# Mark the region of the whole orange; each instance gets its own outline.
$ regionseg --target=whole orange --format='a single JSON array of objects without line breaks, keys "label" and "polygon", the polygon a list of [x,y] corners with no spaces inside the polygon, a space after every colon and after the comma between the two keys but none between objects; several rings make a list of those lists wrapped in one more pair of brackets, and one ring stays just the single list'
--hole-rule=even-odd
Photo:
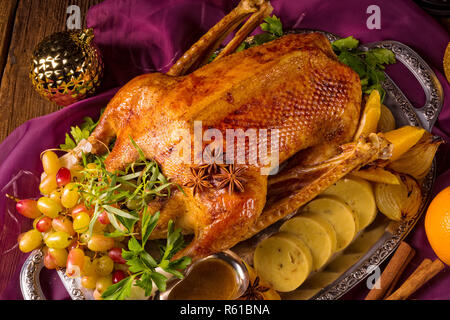
[{"label": "whole orange", "polygon": [[450,187],[448,187],[443,190],[434,198],[430,204],[425,217],[425,230],[431,246],[436,254],[442,261],[448,265],[450,265]]}]

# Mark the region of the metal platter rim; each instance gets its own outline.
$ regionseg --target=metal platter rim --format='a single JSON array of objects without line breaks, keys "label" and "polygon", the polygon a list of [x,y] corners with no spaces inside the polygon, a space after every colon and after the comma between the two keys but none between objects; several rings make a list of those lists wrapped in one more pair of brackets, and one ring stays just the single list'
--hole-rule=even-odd
[{"label": "metal platter rim", "polygon": [[[370,266],[378,266],[392,254],[401,242],[414,227],[424,212],[431,199],[431,191],[434,183],[436,171],[434,162],[432,168],[422,183],[422,189],[425,195],[418,215],[414,219],[399,225],[397,231],[392,234],[386,232],[370,250],[356,263],[346,271],[335,281],[318,292],[310,299],[323,300],[333,300],[341,297],[366,278],[370,273],[366,272]],[[442,89],[439,84],[434,83],[434,89],[432,83],[437,79],[430,67],[410,48],[396,41],[382,41],[373,44],[361,45],[362,50],[375,46],[379,47],[388,46],[399,46],[406,59],[410,58],[417,63],[420,67],[414,75],[422,77],[422,84],[430,101],[429,109],[422,110],[414,108],[394,82],[387,76],[383,86],[389,96],[401,107],[403,118],[411,125],[423,127],[430,131],[442,107]],[[36,300],[45,299],[39,283],[39,274],[43,264],[43,254],[41,248],[33,251],[22,266],[20,278],[21,290],[25,300]],[[58,274],[66,289],[73,300],[79,300],[92,299],[92,295],[81,286],[80,282],[66,276],[65,269],[60,269]],[[318,32],[324,34],[331,42],[341,38],[331,33],[319,30],[305,29],[288,30],[285,34],[294,33],[307,33]],[[251,36],[245,41],[251,41]],[[427,83],[431,88],[425,88]],[[430,110],[429,117],[426,112]]]}]

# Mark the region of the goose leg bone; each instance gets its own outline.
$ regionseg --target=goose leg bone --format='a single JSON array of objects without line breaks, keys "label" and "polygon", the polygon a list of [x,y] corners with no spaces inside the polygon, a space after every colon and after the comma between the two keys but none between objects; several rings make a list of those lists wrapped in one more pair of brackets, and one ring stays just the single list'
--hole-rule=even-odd
[{"label": "goose leg bone", "polygon": [[232,53],[233,53],[246,38],[256,27],[262,23],[263,19],[270,15],[274,9],[269,2],[262,4],[260,10],[253,14],[246,22],[236,33],[235,37],[231,40],[219,54],[215,59],[219,59]]},{"label": "goose leg bone", "polygon": [[[263,12],[267,12],[268,6],[272,8],[267,0],[242,0],[236,8],[234,9],[215,25],[192,46],[171,68],[167,73],[168,75],[177,76],[184,75],[194,70],[207,60],[214,50],[216,50],[226,36],[230,33],[251,14],[258,16]],[[257,25],[255,25],[250,31],[251,24],[246,27],[246,33],[243,37],[244,31],[239,36],[244,39]],[[254,20],[251,16],[250,20]],[[240,44],[239,42],[236,47]]]}]

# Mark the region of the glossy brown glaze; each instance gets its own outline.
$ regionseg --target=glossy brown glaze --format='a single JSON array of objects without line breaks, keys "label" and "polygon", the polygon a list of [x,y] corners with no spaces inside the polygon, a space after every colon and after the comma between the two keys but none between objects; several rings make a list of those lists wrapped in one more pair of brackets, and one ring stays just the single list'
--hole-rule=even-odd
[{"label": "glossy brown glaze", "polygon": [[[105,151],[102,143],[108,143],[113,137],[117,137],[115,147],[106,159],[107,169],[111,171],[122,168],[138,158],[138,154],[131,144],[129,137],[133,138],[148,158],[154,159],[160,164],[164,174],[174,182],[184,186],[190,176],[190,164],[181,163],[179,150],[183,147],[179,129],[185,129],[192,138],[194,121],[202,121],[203,128],[214,128],[220,130],[225,138],[225,129],[279,129],[279,159],[281,164],[299,151],[325,145],[333,148],[352,139],[359,119],[361,100],[361,88],[359,77],[348,67],[338,62],[327,39],[321,34],[314,33],[306,35],[292,34],[266,44],[224,57],[197,70],[187,76],[176,77],[155,73],[140,76],[126,84],[111,101],[103,115],[97,128],[89,139],[97,153]],[[161,212],[161,219],[153,237],[164,237],[168,220],[172,219],[187,233],[195,233],[195,238],[183,253],[197,258],[229,248],[248,237],[262,212],[266,201],[267,177],[260,174],[260,164],[245,165],[245,191],[228,193],[226,189],[208,188],[194,196],[190,188],[185,188],[186,195],[176,191],[170,200],[157,207]]]},{"label": "glossy brown glaze", "polygon": [[219,259],[212,258],[200,262],[194,266],[184,280],[176,285],[170,293],[168,300],[231,300],[236,298],[237,288],[238,290],[236,271],[227,263]]}]

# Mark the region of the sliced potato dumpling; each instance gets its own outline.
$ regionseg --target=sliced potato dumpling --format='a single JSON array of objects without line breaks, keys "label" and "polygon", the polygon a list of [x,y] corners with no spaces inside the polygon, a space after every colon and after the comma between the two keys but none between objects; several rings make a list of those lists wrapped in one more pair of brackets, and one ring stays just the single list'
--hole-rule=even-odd
[{"label": "sliced potato dumpling", "polygon": [[294,290],[302,284],[311,272],[312,268],[312,256],[309,249],[300,238],[287,233],[278,233],[260,242],[257,247],[254,254],[254,266],[257,274],[272,287],[276,290],[282,292],[288,292]]},{"label": "sliced potato dumpling", "polygon": [[373,189],[370,183],[362,179],[355,177],[350,178],[346,177],[341,179],[324,191],[321,195],[334,196],[343,200],[346,204],[350,206],[357,216],[359,224],[359,230],[366,228],[375,219],[377,212],[377,208]]},{"label": "sliced potato dumpling", "polygon": [[313,267],[314,271],[319,270],[329,259],[336,249],[336,234],[332,225],[326,220],[321,217],[310,217],[301,215],[301,216],[295,217],[287,221],[281,226],[280,231],[291,233],[297,236],[304,241],[311,251],[313,259]]},{"label": "sliced potato dumpling", "polygon": [[310,212],[311,214],[318,215],[330,222],[336,231],[337,243],[336,251],[342,250],[348,246],[354,238],[358,230],[358,220],[356,215],[351,208],[340,199],[332,197],[321,197],[310,202],[302,208],[303,212]]}]

